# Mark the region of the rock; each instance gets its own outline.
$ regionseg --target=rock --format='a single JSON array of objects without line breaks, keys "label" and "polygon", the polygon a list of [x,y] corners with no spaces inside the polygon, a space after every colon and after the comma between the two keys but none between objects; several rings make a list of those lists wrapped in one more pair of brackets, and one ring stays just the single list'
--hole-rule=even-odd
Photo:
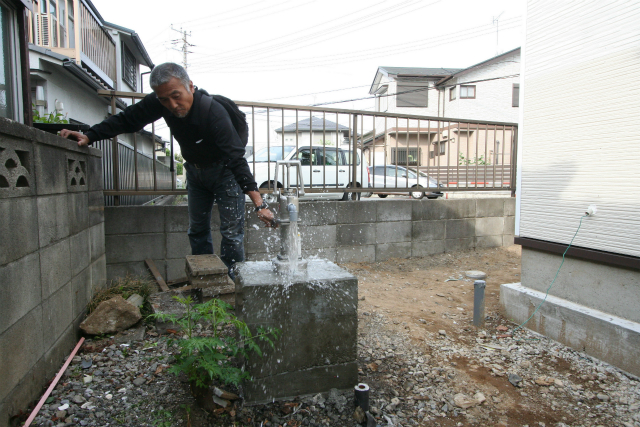
[{"label": "rock", "polygon": [[112,394],[106,394],[105,397],[105,399],[110,400],[112,400],[113,396]]},{"label": "rock", "polygon": [[82,369],[88,369],[92,367],[92,360],[90,359],[85,359],[87,360],[82,360],[81,365]]},{"label": "rock", "polygon": [[459,393],[454,396],[454,404],[459,407],[463,409],[466,409],[477,405],[478,401],[475,399],[469,397],[462,393]]},{"label": "rock", "polygon": [[397,407],[400,403],[400,400],[396,397],[395,397],[391,399],[391,403],[387,405],[385,409],[389,412],[395,412],[395,411]]},{"label": "rock", "polygon": [[380,415],[380,412],[378,408],[374,406],[370,406],[370,410],[369,412],[374,415]]},{"label": "rock", "polygon": [[520,387],[520,383],[521,383],[523,379],[518,375],[513,373],[508,375],[508,379],[510,383],[516,387]]},{"label": "rock", "polygon": [[59,410],[58,412],[57,410],[55,415],[58,419],[62,419],[66,418],[67,412],[66,410]]},{"label": "rock", "polygon": [[133,384],[137,386],[140,386],[146,382],[146,380],[144,378],[140,377],[133,380]]},{"label": "rock", "polygon": [[376,421],[372,414],[368,412],[366,412],[366,416],[367,420],[366,427],[376,427],[377,425]]},{"label": "rock", "polygon": [[550,377],[541,376],[537,378],[536,377],[535,383],[541,386],[549,386],[553,384],[554,384],[555,379]]},{"label": "rock", "polygon": [[218,397],[219,396],[213,395],[213,402],[223,408],[225,408],[231,404],[229,401]]},{"label": "rock", "polygon": [[353,416],[353,417],[358,424],[363,424],[366,419],[366,415],[363,409],[359,406],[355,409]]},{"label": "rock", "polygon": [[133,342],[142,341],[144,337],[146,329],[144,325],[134,328],[129,329],[118,333],[114,338],[115,344],[128,344]]},{"label": "rock", "polygon": [[241,397],[235,394],[218,388],[219,387],[214,387],[213,391],[215,395],[223,399],[231,401],[237,400]]},{"label": "rock", "polygon": [[486,279],[487,275],[486,273],[481,271],[475,270],[471,270],[465,272],[466,277],[477,280],[482,280]]},{"label": "rock", "polygon": [[438,331],[439,335],[446,336],[447,334],[445,330],[440,330]]},{"label": "rock", "polygon": [[88,384],[92,382],[93,379],[92,376],[86,375],[83,378],[83,382],[84,384]]},{"label": "rock", "polygon": [[611,399],[610,398],[608,395],[602,393],[598,393],[597,396],[597,397],[600,401],[607,402]]},{"label": "rock", "polygon": [[486,398],[483,393],[479,392],[478,392],[474,395],[474,399],[479,403],[477,404],[481,404],[486,401]]},{"label": "rock", "polygon": [[132,294],[126,301],[135,306],[136,307],[140,307],[144,304],[144,299],[141,295],[137,294]]},{"label": "rock", "polygon": [[80,324],[80,328],[86,333],[92,335],[98,335],[117,332],[127,329],[139,321],[142,317],[139,308],[132,305],[118,295],[110,300],[104,301]]},{"label": "rock", "polygon": [[86,402],[86,400],[83,396],[79,395],[75,395],[72,399],[73,402],[77,404],[82,404]]}]

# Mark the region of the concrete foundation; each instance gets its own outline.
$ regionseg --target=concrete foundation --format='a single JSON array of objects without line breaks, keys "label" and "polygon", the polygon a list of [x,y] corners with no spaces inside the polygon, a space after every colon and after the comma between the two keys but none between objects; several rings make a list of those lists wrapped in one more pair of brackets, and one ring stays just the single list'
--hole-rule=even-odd
[{"label": "concrete foundation", "polygon": [[291,278],[276,274],[271,262],[248,262],[240,265],[236,279],[236,315],[254,331],[260,326],[278,328],[282,334],[275,342],[275,349],[261,343],[264,352],[263,357],[253,355],[245,361],[245,369],[254,378],[243,385],[245,403],[256,404],[328,391],[332,388],[343,389],[352,389],[358,383],[357,358],[357,278],[331,262],[323,260],[310,260],[306,271]]},{"label": "concrete foundation", "polygon": [[[620,368],[635,375],[640,375],[640,360],[637,356],[640,345],[640,323],[635,322],[550,295],[532,319],[527,323],[526,327],[548,337]],[[528,319],[544,298],[545,293],[515,283],[501,285],[501,305],[507,318],[517,323],[521,323]]]}]

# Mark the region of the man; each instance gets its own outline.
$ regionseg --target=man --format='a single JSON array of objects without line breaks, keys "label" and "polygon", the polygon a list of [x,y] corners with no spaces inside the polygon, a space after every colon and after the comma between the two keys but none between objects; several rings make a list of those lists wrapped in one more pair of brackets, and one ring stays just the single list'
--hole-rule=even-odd
[{"label": "man", "polygon": [[78,146],[85,146],[95,141],[110,138],[122,133],[132,133],[163,117],[180,145],[182,154],[186,162],[189,220],[188,233],[193,255],[214,253],[210,227],[211,213],[214,201],[218,204],[222,239],[220,258],[229,269],[229,274],[233,278],[232,266],[236,263],[244,260],[244,194],[248,195],[255,206],[258,217],[268,226],[274,225],[274,216],[262,198],[244,156],[245,148],[226,109],[215,100],[211,100],[209,111],[199,111],[206,92],[195,89],[185,69],[175,63],[163,63],[154,68],[150,76],[150,82],[153,92],[139,102],[95,125],[86,134],[65,130],[60,131],[61,136],[78,140]]}]

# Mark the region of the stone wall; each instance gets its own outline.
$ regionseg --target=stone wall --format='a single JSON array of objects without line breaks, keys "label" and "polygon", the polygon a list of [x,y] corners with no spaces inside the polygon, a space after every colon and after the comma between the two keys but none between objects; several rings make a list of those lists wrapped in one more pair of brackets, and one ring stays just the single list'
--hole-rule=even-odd
[{"label": "stone wall", "polygon": [[[393,257],[403,258],[428,256],[432,254],[477,248],[506,246],[513,244],[515,220],[515,198],[497,198],[490,199],[428,200],[371,199],[351,202],[335,201],[306,201],[300,203],[300,229],[303,257],[317,256],[338,263],[354,261],[372,262],[386,260]],[[185,256],[191,253],[187,235],[188,215],[187,206],[143,206],[139,207],[106,207],[105,212],[105,235],[107,258],[107,276],[109,280],[129,274],[148,274],[143,259],[152,258],[165,278],[170,281],[184,277]],[[251,208],[247,207],[245,245],[246,259],[253,261],[273,259],[279,250],[279,230],[267,229],[257,219]],[[214,248],[219,248],[220,241],[218,212],[215,205],[212,220]]]},{"label": "stone wall", "polygon": [[101,152],[91,148],[79,149],[75,143],[5,119],[0,119],[0,299],[0,426],[9,425],[9,417],[27,408],[30,402],[40,397],[48,381],[52,380],[77,340],[78,327],[94,289],[106,283]]}]

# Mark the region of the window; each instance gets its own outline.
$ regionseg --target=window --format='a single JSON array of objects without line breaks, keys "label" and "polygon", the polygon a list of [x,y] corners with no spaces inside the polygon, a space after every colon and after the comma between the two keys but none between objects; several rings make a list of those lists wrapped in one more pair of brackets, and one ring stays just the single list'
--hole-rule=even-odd
[{"label": "window", "polygon": [[429,156],[430,160],[436,157],[437,156],[445,155],[446,153],[446,147],[447,141],[441,141],[439,142],[434,142],[434,149],[430,151]]},{"label": "window", "polygon": [[512,91],[512,107],[519,107],[519,84],[513,84]]},{"label": "window", "polygon": [[122,46],[122,78],[135,92],[137,89],[137,63],[135,57],[127,47],[123,41]]},{"label": "window", "polygon": [[450,98],[450,102],[451,101],[456,99],[456,87],[454,86],[449,89]]},{"label": "window", "polygon": [[0,38],[0,57],[2,60],[2,66],[0,69],[0,117],[16,120],[19,111],[18,102],[18,98],[16,93],[17,83],[16,79],[19,72],[17,68],[16,61],[17,53],[14,48],[14,43],[16,39],[15,34],[13,16],[13,12],[0,1],[0,23],[1,27]]},{"label": "window", "polygon": [[461,84],[460,89],[460,99],[472,99],[476,98],[476,86],[474,85],[470,85],[462,86]]},{"label": "window", "polygon": [[428,83],[415,84],[398,82],[396,93],[396,107],[428,107]]},{"label": "window", "polygon": [[411,148],[402,148],[392,148],[391,153],[392,163],[398,165],[420,165],[420,151],[417,147]]},{"label": "window", "polygon": [[75,48],[75,39],[74,18],[74,14],[73,1],[71,0],[67,0],[68,2],[68,23],[69,47],[71,48]]}]

